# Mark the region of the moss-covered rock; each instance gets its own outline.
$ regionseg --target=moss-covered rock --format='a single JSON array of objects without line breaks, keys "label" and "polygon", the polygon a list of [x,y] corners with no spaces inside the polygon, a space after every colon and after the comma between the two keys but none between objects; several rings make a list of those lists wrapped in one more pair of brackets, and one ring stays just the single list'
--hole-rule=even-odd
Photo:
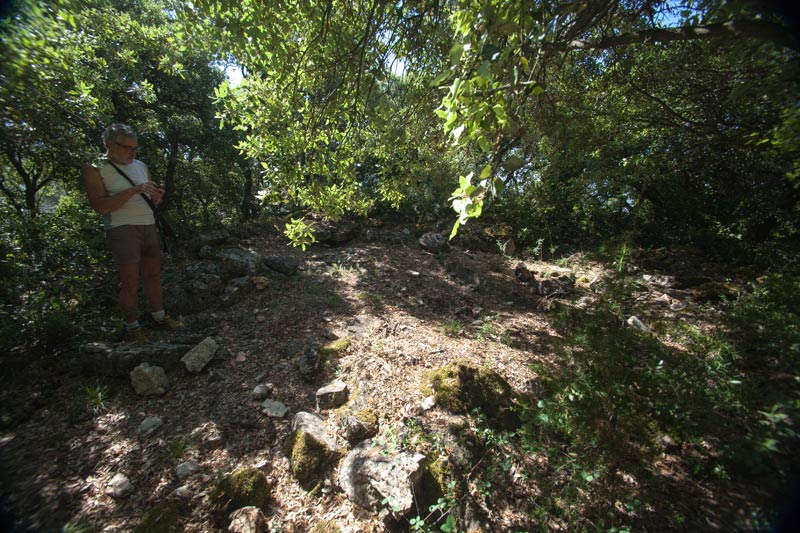
[{"label": "moss-covered rock", "polygon": [[320,481],[324,470],[331,458],[329,447],[309,433],[302,431],[298,431],[291,434],[287,440],[287,455],[289,456],[290,470],[299,483],[306,489],[311,489]]},{"label": "moss-covered rock", "polygon": [[476,408],[486,415],[488,425],[501,429],[511,429],[519,426],[520,420],[514,409],[517,396],[506,380],[496,372],[484,367],[478,367],[467,361],[455,361],[430,373],[428,381],[438,405],[454,413],[469,413]]},{"label": "moss-covered rock", "polygon": [[144,516],[142,520],[136,528],[134,528],[133,533],[179,533],[183,530],[180,524],[180,502],[174,499],[170,499],[159,503],[150,509]]},{"label": "moss-covered rock", "polygon": [[349,346],[349,340],[346,338],[342,338],[327,343],[320,347],[320,352],[323,357],[327,359],[333,357],[343,354]]},{"label": "moss-covered rock", "polygon": [[317,523],[309,530],[309,533],[341,533],[342,530],[340,528],[333,520],[324,520]]},{"label": "moss-covered rock", "polygon": [[222,479],[217,486],[212,496],[216,506],[229,510],[233,510],[248,506],[254,506],[263,509],[267,507],[271,494],[271,486],[266,476],[261,470],[251,467],[246,467],[237,470]]},{"label": "moss-covered rock", "polygon": [[375,436],[379,428],[379,414],[373,409],[367,408],[357,410],[344,412],[341,416],[340,424],[344,436],[348,442],[353,443]]}]

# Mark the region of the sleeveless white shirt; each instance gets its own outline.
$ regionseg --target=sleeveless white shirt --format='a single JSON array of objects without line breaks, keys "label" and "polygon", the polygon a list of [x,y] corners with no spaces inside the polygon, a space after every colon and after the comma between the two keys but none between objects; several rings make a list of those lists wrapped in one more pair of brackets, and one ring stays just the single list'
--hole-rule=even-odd
[{"label": "sleeveless white shirt", "polygon": [[[103,216],[105,229],[126,225],[155,225],[155,219],[151,209],[140,194],[136,194],[118,209]],[[107,159],[102,159],[98,165],[99,172],[108,195],[112,196],[133,187],[110,163]],[[130,165],[116,165],[136,184],[148,182],[147,165],[135,159]]]}]

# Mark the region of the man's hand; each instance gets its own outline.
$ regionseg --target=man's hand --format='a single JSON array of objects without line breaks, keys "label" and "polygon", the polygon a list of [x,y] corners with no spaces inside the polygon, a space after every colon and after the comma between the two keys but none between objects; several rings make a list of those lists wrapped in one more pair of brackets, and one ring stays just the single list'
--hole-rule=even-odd
[{"label": "man's hand", "polygon": [[154,204],[160,204],[161,200],[164,196],[164,187],[158,184],[151,181],[137,185],[138,192],[143,193],[150,197]]}]

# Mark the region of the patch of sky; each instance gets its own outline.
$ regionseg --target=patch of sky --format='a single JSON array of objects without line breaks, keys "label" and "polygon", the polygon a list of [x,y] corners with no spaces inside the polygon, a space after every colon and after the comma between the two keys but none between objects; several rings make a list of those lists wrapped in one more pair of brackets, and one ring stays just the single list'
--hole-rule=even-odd
[{"label": "patch of sky", "polygon": [[231,87],[236,87],[243,79],[243,72],[241,66],[231,61],[214,61],[210,65],[222,71],[225,75]]}]

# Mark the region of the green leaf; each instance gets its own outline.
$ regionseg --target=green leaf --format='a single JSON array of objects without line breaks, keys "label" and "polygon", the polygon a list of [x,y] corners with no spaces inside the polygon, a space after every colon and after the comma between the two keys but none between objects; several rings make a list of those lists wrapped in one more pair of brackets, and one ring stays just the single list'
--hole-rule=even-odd
[{"label": "green leaf", "polygon": [[449,52],[450,61],[453,66],[458,65],[461,59],[462,55],[464,51],[464,47],[463,43],[457,42],[452,45],[452,46]]},{"label": "green leaf", "polygon": [[454,224],[450,234],[448,240],[451,240],[457,235],[458,229],[460,225],[460,219],[457,219]]},{"label": "green leaf", "polygon": [[492,172],[492,168],[490,164],[486,164],[488,165],[484,166],[480,174],[479,179],[484,179],[490,176]]}]

